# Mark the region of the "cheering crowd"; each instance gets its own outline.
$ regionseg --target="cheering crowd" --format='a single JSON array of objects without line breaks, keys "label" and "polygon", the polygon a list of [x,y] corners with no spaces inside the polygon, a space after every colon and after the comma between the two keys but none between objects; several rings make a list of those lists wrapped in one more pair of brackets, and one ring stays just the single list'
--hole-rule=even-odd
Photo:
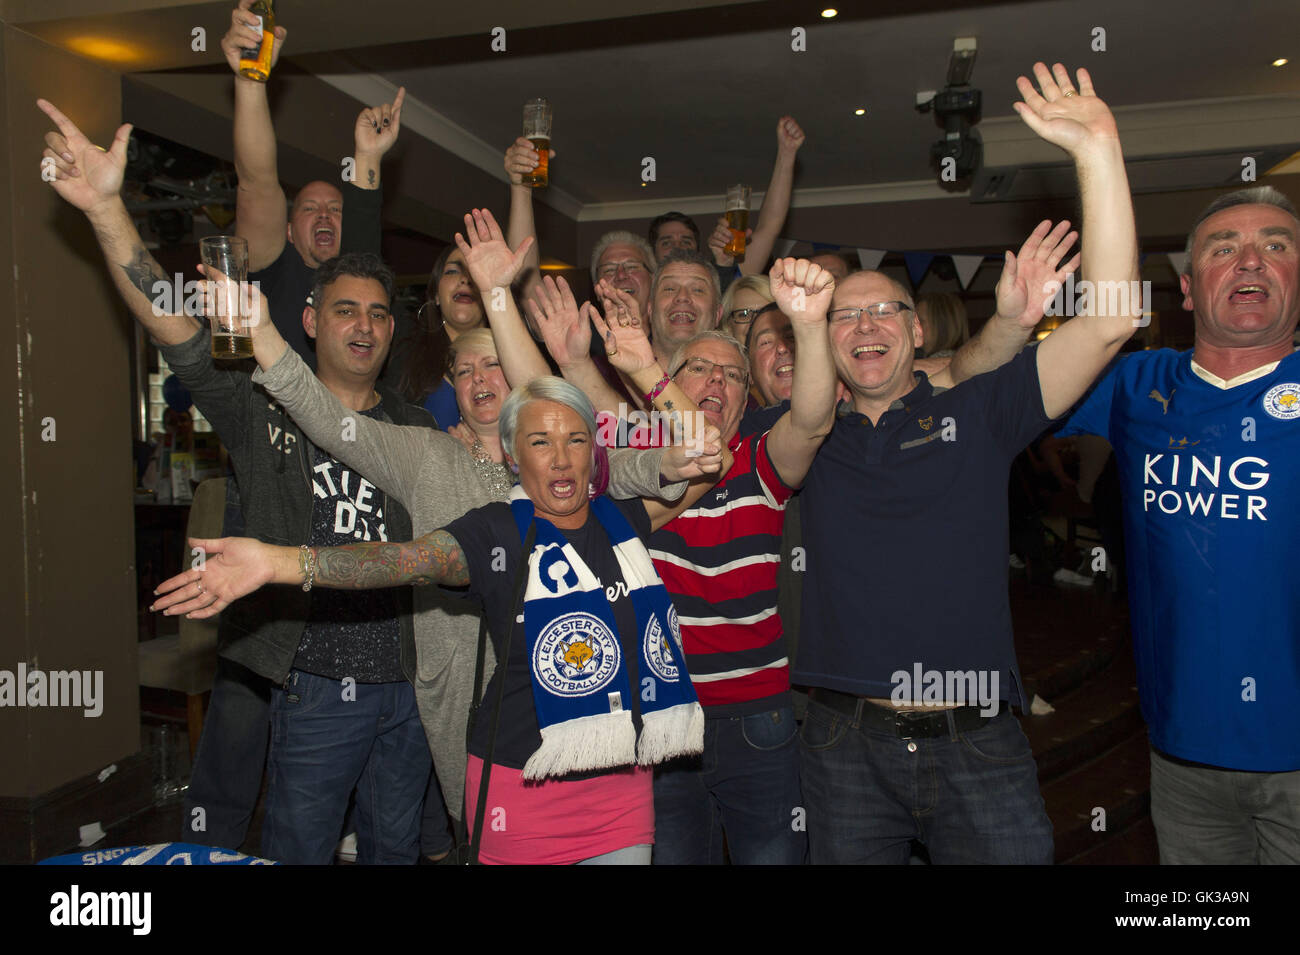
[{"label": "cheering crowd", "polygon": [[540,158],[523,138],[504,154],[512,182],[507,227],[478,207],[434,266],[414,335],[394,349],[393,272],[378,258],[381,162],[399,134],[403,93],[357,117],[354,180],[303,186],[286,213],[265,84],[238,76],[238,51],[259,39],[243,2],[222,45],[235,74],[236,233],[248,241],[251,286],[244,288],[256,369],[213,360],[206,320],[156,309],[151,286],[168,278],[144,247],[121,197],[129,126],[103,151],[47,101],[55,190],[89,219],[119,292],[231,453],[225,537],[194,542],[206,561],[161,585],[156,610],[220,618],[220,664],[186,802],[187,841],[239,848],[267,773],[261,855],[289,863],[329,863],[345,830],[357,832],[358,862],[405,863],[469,855],[495,863],[906,863],[917,841],[935,863],[1051,863],[1054,843],[1029,745],[1010,708],[1029,708],[1015,654],[1007,584],[1008,474],[1013,458],[1037,436],[1063,429],[1105,436],[1115,448],[1124,497],[1132,626],[1143,709],[1152,744],[1152,810],[1163,862],[1300,861],[1300,598],[1281,570],[1300,523],[1300,505],[1271,478],[1300,458],[1300,368],[1291,345],[1300,312],[1296,209],[1267,186],[1222,196],[1191,223],[1182,289],[1196,326],[1195,351],[1118,354],[1141,320],[1142,303],[1102,297],[1030,348],[1050,287],[1077,269],[1096,286],[1138,279],[1138,237],[1116,123],[1085,71],[1034,64],[1015,109],[1032,132],[1067,152],[1077,171],[1083,228],[1043,221],[1003,263],[993,318],[949,357],[919,358],[926,339],[909,289],[831,254],[769,261],[786,214],[803,130],[783,116],[771,182],[743,259],[728,256],[725,219],[708,236],[679,212],[599,238],[591,254],[592,302],[580,302],[564,279],[541,278],[527,175]]}]

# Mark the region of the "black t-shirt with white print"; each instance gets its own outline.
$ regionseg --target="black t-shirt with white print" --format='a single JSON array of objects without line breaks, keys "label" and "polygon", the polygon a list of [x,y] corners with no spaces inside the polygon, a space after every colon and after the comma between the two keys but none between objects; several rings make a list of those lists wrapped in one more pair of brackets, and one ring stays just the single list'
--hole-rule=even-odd
[{"label": "black t-shirt with white print", "polygon": [[[350,677],[358,683],[384,683],[404,681],[400,658],[400,631],[397,595],[393,588],[370,590],[319,588],[312,589],[311,612],[294,660],[294,668],[338,681]],[[355,471],[314,447],[312,475],[313,503],[310,545],[316,547],[336,546],[361,541],[388,541],[385,519],[386,495]],[[360,413],[377,420],[383,420],[382,403]]]}]

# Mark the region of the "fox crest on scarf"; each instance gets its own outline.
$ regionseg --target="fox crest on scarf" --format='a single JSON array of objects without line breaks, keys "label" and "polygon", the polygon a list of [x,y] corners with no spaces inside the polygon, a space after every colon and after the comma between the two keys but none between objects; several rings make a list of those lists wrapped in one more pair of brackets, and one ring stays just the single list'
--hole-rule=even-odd
[{"label": "fox crest on scarf", "polygon": [[[703,713],[684,665],[676,612],[644,546],[615,504],[599,496],[589,506],[610,540],[636,614],[639,687],[631,686],[624,649],[604,587],[556,527],[535,515],[533,503],[518,485],[511,494],[510,504],[522,541],[531,523],[536,522],[536,544],[528,559],[523,615],[535,706],[542,742],[523,768],[524,779],[535,779],[632,764],[650,765],[703,750]],[[630,703],[639,690],[642,721],[640,739],[635,732]]]}]

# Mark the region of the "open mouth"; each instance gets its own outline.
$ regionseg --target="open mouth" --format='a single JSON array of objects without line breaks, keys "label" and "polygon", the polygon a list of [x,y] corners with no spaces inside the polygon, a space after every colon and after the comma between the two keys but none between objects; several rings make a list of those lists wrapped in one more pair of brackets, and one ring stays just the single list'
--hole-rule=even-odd
[{"label": "open mouth", "polygon": [[354,355],[361,356],[368,356],[374,347],[374,343],[366,341],[356,340],[348,343],[348,348]]},{"label": "open mouth", "polygon": [[712,395],[708,395],[700,398],[698,402],[698,406],[702,412],[711,412],[717,414],[721,414],[725,407],[725,403],[720,397]]},{"label": "open mouth", "polygon": [[1233,290],[1229,297],[1229,302],[1240,304],[1261,303],[1268,300],[1268,293],[1263,286],[1256,284],[1242,285]]},{"label": "open mouth", "polygon": [[550,482],[549,486],[552,496],[558,499],[565,499],[572,498],[576,491],[576,482],[570,479],[563,479]]},{"label": "open mouth", "polygon": [[774,373],[775,376],[781,378],[786,378],[792,376],[794,367],[792,363],[780,364],[775,368]]},{"label": "open mouth", "polygon": [[693,325],[697,321],[697,317],[693,312],[685,311],[679,311],[675,312],[670,312],[668,318],[670,324],[675,325]]},{"label": "open mouth", "polygon": [[473,295],[465,291],[457,292],[453,297],[453,301],[459,304],[474,304],[475,300]]},{"label": "open mouth", "polygon": [[489,391],[483,391],[472,394],[472,402],[476,405],[482,405],[496,398],[496,394]]},{"label": "open mouth", "polygon": [[888,346],[881,344],[866,344],[853,349],[852,356],[854,359],[868,361],[880,360],[888,350]]},{"label": "open mouth", "polygon": [[315,245],[319,247],[326,248],[332,246],[335,241],[336,234],[333,229],[326,227],[320,227],[315,230],[313,234],[313,240]]}]

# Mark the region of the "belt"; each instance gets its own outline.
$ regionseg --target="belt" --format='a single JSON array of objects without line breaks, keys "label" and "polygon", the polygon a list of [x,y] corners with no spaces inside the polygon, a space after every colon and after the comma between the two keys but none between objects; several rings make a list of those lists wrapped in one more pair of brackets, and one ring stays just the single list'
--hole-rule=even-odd
[{"label": "belt", "polygon": [[978,706],[964,706],[931,712],[898,711],[869,702],[867,698],[820,687],[809,689],[809,696],[819,704],[851,718],[855,723],[894,735],[900,739],[947,737],[952,731],[963,732],[980,728],[998,715],[984,715]]}]

